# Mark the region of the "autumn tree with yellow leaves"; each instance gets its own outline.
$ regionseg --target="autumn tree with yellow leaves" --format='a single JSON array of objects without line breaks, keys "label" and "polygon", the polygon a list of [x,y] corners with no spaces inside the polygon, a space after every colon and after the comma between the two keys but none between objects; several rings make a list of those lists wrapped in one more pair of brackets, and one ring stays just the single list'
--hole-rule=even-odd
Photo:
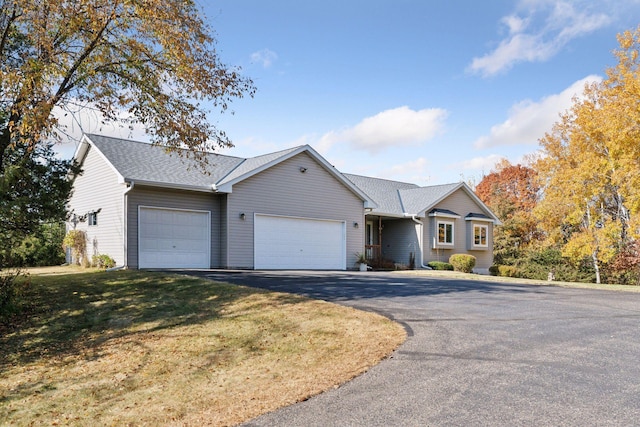
[{"label": "autumn tree with yellow leaves", "polygon": [[5,113],[0,124],[0,158],[4,158],[7,148],[16,144],[37,145],[55,132],[57,123],[52,111],[55,106],[64,108],[70,104],[82,104],[97,111],[108,120],[115,121],[125,113],[130,121],[138,122],[148,130],[151,140],[168,148],[187,147],[196,152],[206,148],[230,145],[229,139],[206,118],[210,109],[226,110],[233,99],[254,92],[253,83],[240,75],[238,69],[223,65],[215,49],[213,31],[207,26],[194,0],[0,0],[0,111]]},{"label": "autumn tree with yellow leaves", "polygon": [[[640,27],[634,31],[628,31],[618,35],[619,49],[614,51],[619,64],[607,70],[607,77],[603,82],[587,84],[583,97],[575,99],[572,107],[541,140],[542,155],[535,166],[541,180],[543,196],[536,208],[535,212],[550,241],[562,245],[564,255],[577,262],[589,257],[596,274],[596,281],[600,283],[602,267],[620,265],[618,258],[638,259],[640,255],[635,251],[636,241],[640,236],[640,84],[639,54],[640,50]],[[634,266],[633,280],[638,280],[637,262],[625,263]]]},{"label": "autumn tree with yellow leaves", "polygon": [[209,120],[208,113],[226,111],[233,100],[255,92],[253,82],[240,74],[239,69],[225,65],[216,51],[214,33],[206,23],[195,0],[0,0],[0,271],[5,264],[7,251],[44,221],[59,221],[64,218],[65,203],[71,188],[67,178],[69,163],[56,158],[51,146],[65,134],[53,113],[56,106],[63,111],[77,111],[78,106],[92,110],[104,121],[143,125],[154,143],[164,146],[170,151],[180,147],[190,149],[181,152],[202,159],[202,151],[232,145],[226,134]]}]

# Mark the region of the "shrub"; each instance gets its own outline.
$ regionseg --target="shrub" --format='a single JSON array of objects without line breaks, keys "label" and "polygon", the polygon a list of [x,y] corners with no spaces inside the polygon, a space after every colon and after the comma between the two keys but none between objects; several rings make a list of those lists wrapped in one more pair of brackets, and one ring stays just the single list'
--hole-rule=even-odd
[{"label": "shrub", "polygon": [[106,269],[115,267],[115,260],[111,257],[108,255],[104,254],[102,255],[93,255],[91,265],[92,263],[92,266],[97,268]]},{"label": "shrub", "polygon": [[450,263],[438,261],[431,261],[426,265],[435,270],[446,270],[453,271],[454,269],[453,265],[450,264]]},{"label": "shrub", "polygon": [[522,256],[513,263],[517,270],[518,277],[541,280],[547,280],[549,272],[553,271],[556,281],[594,282],[595,278],[595,274],[590,257],[585,257],[580,263],[575,263],[562,256],[561,251],[556,248],[541,248],[523,251]]},{"label": "shrub", "polygon": [[518,270],[515,266],[500,265],[499,267],[498,265],[498,274],[499,276],[508,277],[519,277]]},{"label": "shrub", "polygon": [[86,254],[86,235],[84,231],[78,230],[70,230],[66,235],[63,240],[63,247],[66,251],[66,249],[71,248],[72,252],[73,262],[79,265],[86,265],[88,262]]},{"label": "shrub", "polygon": [[467,273],[471,273],[476,263],[476,259],[474,256],[466,254],[453,254],[449,259],[449,263],[453,265],[455,271],[458,271]]},{"label": "shrub", "polygon": [[495,276],[499,276],[499,266],[497,265],[493,265],[489,267],[489,271],[490,275]]}]

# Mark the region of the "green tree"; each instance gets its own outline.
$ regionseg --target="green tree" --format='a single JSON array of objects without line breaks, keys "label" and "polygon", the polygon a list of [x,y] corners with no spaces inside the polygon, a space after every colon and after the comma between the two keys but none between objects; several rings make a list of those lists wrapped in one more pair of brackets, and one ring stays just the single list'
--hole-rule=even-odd
[{"label": "green tree", "polygon": [[640,51],[640,27],[634,32],[627,31],[617,37],[621,48],[615,52],[619,65],[607,70],[607,77],[603,82],[586,85],[583,97],[574,99],[573,106],[541,141],[542,155],[536,166],[542,180],[544,196],[535,211],[550,240],[563,244],[563,254],[578,262],[587,257],[591,259],[599,284],[601,267],[611,261],[627,246],[631,245],[638,236],[638,214],[640,210],[640,131],[640,76],[638,68],[638,55]]},{"label": "green tree", "polygon": [[40,229],[43,223],[63,222],[66,215],[66,203],[72,184],[66,174],[78,169],[70,166],[70,162],[56,158],[51,145],[40,144],[30,148],[25,145],[15,145],[5,151],[0,179],[0,230],[0,266],[11,266],[23,263],[12,256],[23,240]]}]

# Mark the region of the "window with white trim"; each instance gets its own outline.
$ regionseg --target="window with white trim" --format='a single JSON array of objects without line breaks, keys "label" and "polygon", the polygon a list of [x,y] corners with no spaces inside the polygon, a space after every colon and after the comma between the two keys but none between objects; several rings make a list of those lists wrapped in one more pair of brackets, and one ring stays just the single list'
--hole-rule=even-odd
[{"label": "window with white trim", "polygon": [[437,240],[438,244],[443,245],[454,245],[454,223],[449,221],[437,221]]},{"label": "window with white trim", "polygon": [[98,212],[96,211],[92,212],[89,212],[88,214],[87,221],[89,226],[97,226],[98,224],[98,220],[97,218]]},{"label": "window with white trim", "polygon": [[473,229],[473,240],[474,246],[484,247],[488,247],[488,225],[482,225],[474,224]]}]

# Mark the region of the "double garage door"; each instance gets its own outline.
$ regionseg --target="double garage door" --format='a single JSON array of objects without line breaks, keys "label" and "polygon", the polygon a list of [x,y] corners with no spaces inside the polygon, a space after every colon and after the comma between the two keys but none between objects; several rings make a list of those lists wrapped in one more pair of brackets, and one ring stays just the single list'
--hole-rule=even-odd
[{"label": "double garage door", "polygon": [[345,222],[341,221],[275,216],[256,214],[254,226],[254,269],[305,269],[342,270],[346,269],[346,243]]},{"label": "double garage door", "polygon": [[[311,269],[342,270],[346,269],[346,237],[345,222],[341,221],[300,218],[256,214],[254,218],[254,269]],[[139,207],[139,225],[139,268],[211,268],[211,213],[206,211],[183,210],[146,207]]]}]

